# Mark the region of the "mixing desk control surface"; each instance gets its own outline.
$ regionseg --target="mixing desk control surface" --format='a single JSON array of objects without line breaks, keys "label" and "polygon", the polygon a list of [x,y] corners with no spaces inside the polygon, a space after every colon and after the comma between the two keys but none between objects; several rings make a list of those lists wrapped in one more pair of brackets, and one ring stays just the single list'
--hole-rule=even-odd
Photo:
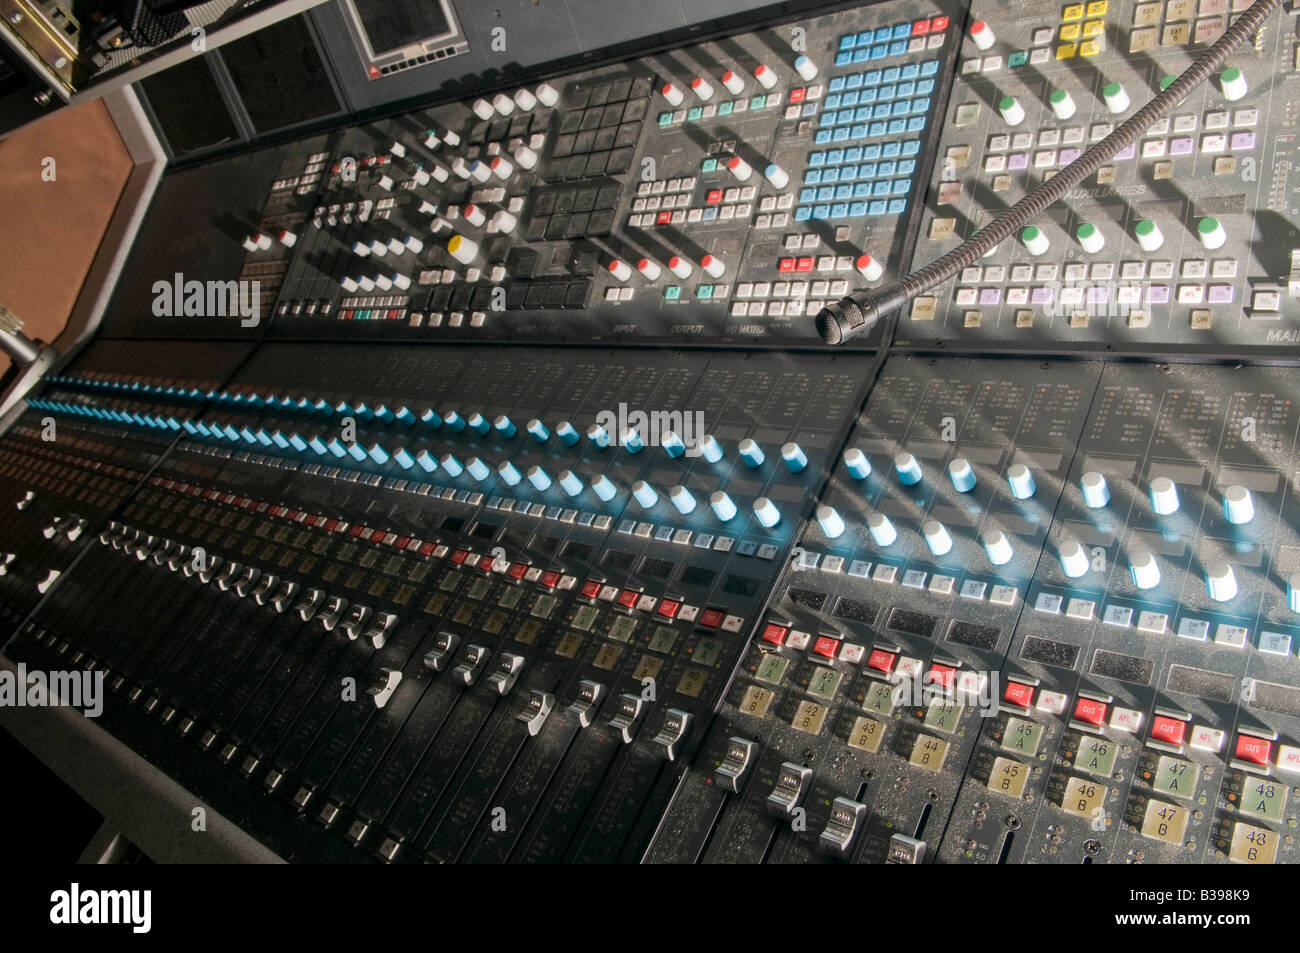
[{"label": "mixing desk control surface", "polygon": [[1300,791],[1300,526],[1294,501],[1300,385],[1292,354],[1299,283],[1291,162],[1297,21],[1284,10],[1136,144],[1003,245],[839,351],[822,346],[813,319],[823,306],[937,260],[1114,129],[1220,36],[1241,9],[1229,0],[926,2],[769,11],[621,59],[545,74],[173,170],[164,179],[97,339],[48,376],[0,442],[0,618],[9,658],[35,668],[102,672],[108,695],[99,725],[287,859],[356,862],[1290,862]]}]

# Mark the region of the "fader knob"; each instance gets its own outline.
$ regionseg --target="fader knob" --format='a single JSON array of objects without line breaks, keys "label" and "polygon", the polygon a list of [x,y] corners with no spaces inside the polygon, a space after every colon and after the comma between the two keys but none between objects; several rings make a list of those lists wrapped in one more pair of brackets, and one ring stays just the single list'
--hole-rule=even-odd
[{"label": "fader knob", "polygon": [[478,253],[479,247],[477,243],[462,235],[456,234],[451,237],[447,244],[447,250],[453,259],[463,264],[468,264],[474,261]]},{"label": "fader knob", "polygon": [[1159,584],[1161,576],[1157,562],[1153,554],[1147,550],[1138,550],[1130,555],[1130,570],[1133,583],[1138,588],[1144,590],[1152,589]]},{"label": "fader knob", "polygon": [[668,263],[669,270],[677,277],[681,279],[689,278],[693,271],[693,267],[685,258],[675,255],[669,258]]},{"label": "fader knob", "polygon": [[521,144],[515,150],[513,154],[516,161],[522,168],[529,169],[534,168],[537,164],[539,157],[536,151],[525,145]]},{"label": "fader knob", "polygon": [[897,540],[897,532],[892,523],[884,514],[874,513],[867,519],[867,528],[875,543],[881,547],[887,547]]},{"label": "fader knob", "polygon": [[812,59],[805,55],[801,54],[794,60],[794,67],[799,76],[806,81],[812,81],[818,74],[818,70],[816,65]]},{"label": "fader knob", "polygon": [[733,156],[728,162],[728,168],[739,181],[743,182],[748,180],[752,175],[752,166],[745,160],[739,156]]},{"label": "fader knob", "polygon": [[1080,483],[1082,493],[1085,504],[1089,507],[1095,509],[1106,506],[1110,499],[1109,490],[1104,475],[1095,471],[1090,471],[1083,474]]},{"label": "fader knob", "polygon": [[539,443],[544,443],[549,439],[550,431],[540,419],[532,418],[526,425],[525,429]]},{"label": "fader knob", "polygon": [[743,461],[751,468],[757,468],[765,462],[765,454],[757,442],[750,438],[746,438],[739,443],[738,450]]},{"label": "fader knob", "polygon": [[982,542],[990,561],[994,565],[1003,565],[1010,561],[1013,555],[1013,551],[1010,541],[1003,531],[994,529],[982,534]]},{"label": "fader knob", "polygon": [[1206,217],[1199,220],[1197,227],[1198,236],[1203,246],[1209,250],[1214,250],[1223,246],[1227,240],[1227,233],[1218,219],[1214,217]]},{"label": "fader knob", "polygon": [[720,259],[710,254],[706,254],[701,259],[700,263],[705,272],[712,277],[717,278],[722,277],[726,269],[725,263]]},{"label": "fader knob", "polygon": [[1086,552],[1077,541],[1070,540],[1061,544],[1058,550],[1058,555],[1062,570],[1067,577],[1076,578],[1083,576],[1089,571],[1090,563]]},{"label": "fader knob", "polygon": [[506,415],[498,415],[492,423],[492,428],[500,434],[503,438],[508,439],[513,437],[517,432],[517,428],[513,421]]},{"label": "fader knob", "polygon": [[1140,247],[1145,251],[1152,252],[1156,251],[1163,245],[1164,237],[1156,223],[1150,220],[1141,220],[1135,224],[1134,233]]},{"label": "fader knob", "polygon": [[922,532],[928,547],[935,556],[942,556],[951,551],[953,544],[952,538],[943,524],[935,520],[927,520],[922,527]]},{"label": "fader knob", "polygon": [[498,93],[491,102],[494,108],[501,116],[508,116],[513,112],[516,106],[515,100],[503,93]]},{"label": "fader knob", "polygon": [[1116,114],[1124,112],[1131,104],[1130,99],[1122,84],[1112,81],[1103,88],[1103,98],[1109,112]]},{"label": "fader knob", "polygon": [[753,508],[756,518],[763,527],[770,528],[776,526],[780,520],[780,511],[773,501],[766,497],[758,497],[753,504]]},{"label": "fader knob", "polygon": [[684,95],[678,87],[671,83],[667,83],[662,87],[661,92],[665,100],[672,106],[680,106],[684,101]]},{"label": "fader knob", "polygon": [[669,500],[677,510],[684,515],[688,515],[696,509],[697,501],[688,489],[681,485],[676,485],[669,489]]},{"label": "fader knob", "polygon": [[522,475],[514,464],[509,461],[500,463],[497,470],[504,482],[511,486],[516,486],[522,481]]},{"label": "fader knob", "polygon": [[558,481],[562,489],[571,497],[577,497],[582,491],[584,486],[580,478],[570,470],[564,470],[559,474]]},{"label": "fader knob", "polygon": [[845,527],[843,520],[834,508],[826,505],[820,505],[816,511],[816,519],[824,535],[829,539],[836,539],[844,533]]},{"label": "fader knob", "polygon": [[601,500],[607,502],[614,498],[617,494],[617,488],[613,482],[603,474],[596,477],[591,484],[592,489]]},{"label": "fader knob", "polygon": [[948,471],[951,482],[958,491],[964,493],[970,492],[976,486],[976,476],[970,461],[964,458],[955,458],[948,464]]},{"label": "fader knob", "polygon": [[576,445],[580,440],[580,434],[570,421],[565,420],[556,425],[556,434],[565,445],[570,446]]},{"label": "fader knob", "polygon": [[514,95],[515,104],[523,111],[530,111],[537,105],[537,97],[531,92],[521,87]]},{"label": "fader knob", "polygon": [[985,21],[975,21],[970,28],[970,35],[977,49],[984,51],[990,49],[996,41],[996,35],[990,26]]},{"label": "fader knob", "polygon": [[731,70],[726,70],[721,77],[721,82],[728,92],[734,95],[740,95],[745,90],[745,84],[743,78],[738,74]]},{"label": "fader knob", "polygon": [[492,119],[495,111],[492,104],[486,100],[481,98],[474,101],[471,108],[475,115],[480,119],[486,121]]},{"label": "fader knob", "polygon": [[1078,227],[1076,235],[1080,245],[1085,251],[1091,254],[1101,251],[1105,244],[1104,235],[1094,224],[1085,222]]},{"label": "fader knob", "polygon": [[1050,243],[1047,237],[1038,227],[1030,225],[1023,229],[1020,236],[1024,246],[1029,253],[1034,256],[1040,256],[1046,253],[1050,247]]},{"label": "fader knob", "polygon": [[723,459],[723,451],[721,445],[714,436],[710,434],[706,434],[698,440],[697,447],[700,456],[710,463],[717,463]]},{"label": "fader knob", "polygon": [[919,463],[912,453],[902,452],[895,456],[894,465],[900,482],[906,485],[915,485],[923,479],[923,472]]},{"label": "fader knob", "polygon": [[802,448],[795,442],[788,442],[781,447],[781,457],[791,472],[799,472],[807,467],[808,459]]},{"label": "fader knob", "polygon": [[852,448],[844,453],[845,467],[854,478],[859,480],[867,478],[872,470],[870,462],[864,453],[858,448]]},{"label": "fader knob", "polygon": [[763,64],[758,64],[754,70],[754,76],[758,83],[765,89],[771,89],[777,84],[778,80],[774,70]]},{"label": "fader knob", "polygon": [[536,88],[535,93],[536,98],[544,105],[548,107],[553,107],[558,102],[559,94],[557,90],[548,83],[542,83]]},{"label": "fader knob", "polygon": [[1055,89],[1049,96],[1049,104],[1055,116],[1061,120],[1067,120],[1075,114],[1077,107],[1070,93],[1063,89]]},{"label": "fader knob", "polygon": [[858,257],[856,263],[856,267],[860,274],[868,281],[876,281],[883,275],[883,267],[882,263],[870,255],[865,253]]},{"label": "fader knob", "polygon": [[698,98],[702,101],[707,101],[711,99],[714,93],[714,88],[704,76],[697,76],[691,82],[691,88]]},{"label": "fader knob", "polygon": [[611,275],[619,281],[625,282],[631,278],[632,274],[632,268],[625,262],[618,259],[613,259],[608,264],[608,269]]},{"label": "fader knob", "polygon": [[470,457],[466,462],[465,469],[474,479],[481,482],[487,479],[491,472],[489,466],[478,457]]},{"label": "fader knob", "polygon": [[490,171],[503,181],[508,179],[515,172],[514,165],[510,161],[503,156],[499,155],[492,159],[489,165]]},{"label": "fader knob", "polygon": [[1213,600],[1219,602],[1229,601],[1237,595],[1238,587],[1234,572],[1230,564],[1222,560],[1212,560],[1205,566],[1205,576],[1208,596]]},{"label": "fader knob", "polygon": [[638,480],[632,486],[632,495],[641,506],[645,509],[650,509],[654,507],[658,501],[658,494],[650,484],[644,481]]},{"label": "fader knob", "polygon": [[1168,477],[1157,477],[1149,484],[1149,494],[1152,508],[1158,515],[1169,515],[1175,513],[1179,508],[1179,499],[1175,484]]},{"label": "fader knob", "polygon": [[639,272],[649,281],[656,281],[660,275],[662,270],[659,264],[647,258],[641,258],[638,262],[637,267]]},{"label": "fader knob", "polygon": [[1244,97],[1249,89],[1243,72],[1238,67],[1229,67],[1220,75],[1220,84],[1224,97],[1229,101],[1235,101]]},{"label": "fader knob", "polygon": [[1223,505],[1225,518],[1231,523],[1239,525],[1249,523],[1254,517],[1255,513],[1251,493],[1246,487],[1239,485],[1232,485],[1225,489],[1223,496]]},{"label": "fader knob", "polygon": [[737,515],[737,509],[734,502],[728,494],[722,491],[715,491],[710,498],[710,506],[719,520],[724,523],[729,521]]},{"label": "fader knob", "polygon": [[462,218],[471,225],[475,227],[480,227],[484,225],[486,221],[486,214],[482,207],[472,203],[465,205],[462,210]]},{"label": "fader knob", "polygon": [[1025,111],[1016,98],[1008,96],[1000,100],[998,106],[999,111],[1006,123],[1011,126],[1019,125],[1025,118]]},{"label": "fader knob", "polygon": [[1009,487],[1013,496],[1017,499],[1023,500],[1031,498],[1036,490],[1036,484],[1031,471],[1024,464],[1013,464],[1006,472]]}]

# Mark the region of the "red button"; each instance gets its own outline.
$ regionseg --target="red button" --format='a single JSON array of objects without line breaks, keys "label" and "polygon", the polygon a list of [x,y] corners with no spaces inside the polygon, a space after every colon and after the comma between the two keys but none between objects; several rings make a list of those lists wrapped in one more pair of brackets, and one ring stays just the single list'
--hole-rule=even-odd
[{"label": "red button", "polygon": [[839,649],[840,644],[839,640],[829,637],[823,636],[817,638],[813,646],[813,652],[828,659],[834,659]]},{"label": "red button", "polygon": [[936,663],[932,667],[928,675],[928,681],[933,684],[938,684],[946,688],[952,688],[955,679],[956,669],[953,667]]},{"label": "red button", "polygon": [[[359,537],[367,533],[368,529],[366,527],[359,525],[353,525],[350,530],[350,535],[354,537]],[[294,521],[298,521],[298,520],[302,514],[295,511],[290,518]]]},{"label": "red button", "polygon": [[672,213],[667,211],[660,211],[657,216],[656,223],[660,225],[666,225],[671,223]]},{"label": "red button", "polygon": [[930,26],[932,32],[938,32],[946,29],[949,24],[949,16],[939,16],[931,19]]},{"label": "red button", "polygon": [[800,103],[804,101],[806,94],[806,88],[796,88],[791,90],[789,100],[792,103]]},{"label": "red button", "polygon": [[600,588],[600,583],[593,581],[587,581],[582,587],[581,591],[582,595],[588,598],[594,598],[598,595]]},{"label": "red button", "polygon": [[720,190],[711,190],[707,193],[706,200],[708,204],[717,204],[723,201],[723,192]]},{"label": "red button", "polygon": [[929,20],[922,20],[914,23],[912,31],[913,35],[922,35],[927,34],[930,30],[930,24]]},{"label": "red button", "polygon": [[399,536],[395,543],[396,546],[403,549],[407,548],[410,541],[410,537],[404,536]]},{"label": "red button", "polygon": [[774,624],[768,624],[765,629],[762,636],[763,640],[775,645],[779,646],[783,645],[789,630],[785,627]]},{"label": "red button", "polygon": [[1239,735],[1236,750],[1236,759],[1260,765],[1269,765],[1271,758],[1272,743],[1264,739],[1246,735]]},{"label": "red button", "polygon": [[617,601],[626,608],[632,608],[636,603],[640,597],[640,593],[630,590],[625,590],[618,596]]},{"label": "red button", "polygon": [[510,577],[517,580],[522,579],[527,572],[528,568],[527,564],[517,563],[513,563],[508,571]]},{"label": "red button", "polygon": [[478,562],[478,568],[486,572],[491,572],[495,561],[493,556],[489,555],[481,556]]},{"label": "red button", "polygon": [[812,272],[814,265],[814,260],[810,257],[799,258],[797,262],[796,268],[798,272]]},{"label": "red button", "polygon": [[1156,716],[1153,720],[1151,728],[1151,737],[1155,740],[1175,745],[1182,745],[1186,734],[1187,724],[1181,720],[1164,716]]},{"label": "red button", "polygon": [[665,617],[670,619],[674,618],[680,606],[680,602],[664,599],[657,608],[657,613]]},{"label": "red button", "polygon": [[382,530],[375,530],[371,533],[370,540],[376,542],[382,542],[387,533]]},{"label": "red button", "polygon": [[1077,701],[1073,719],[1096,726],[1102,725],[1105,719],[1108,706],[1102,702],[1086,698],[1081,698]]},{"label": "red button", "polygon": [[779,261],[778,268],[780,273],[790,273],[794,271],[796,263],[794,258],[784,258]]},{"label": "red button", "polygon": [[1034,687],[1013,681],[1009,681],[1004,692],[1004,700],[1010,703],[1026,709],[1030,708],[1034,692]]},{"label": "red button", "polygon": [[452,553],[451,560],[453,563],[458,565],[463,563],[469,555],[468,551],[461,549],[457,549]]},{"label": "red button", "polygon": [[887,674],[892,672],[897,658],[896,654],[887,652],[882,650],[873,650],[868,659],[867,664],[868,667]]},{"label": "red button", "polygon": [[419,552],[423,555],[427,556],[431,555],[436,548],[436,544],[433,542],[426,542],[421,545]]},{"label": "red button", "polygon": [[541,580],[542,584],[548,588],[554,588],[558,583],[561,577],[561,573],[557,571],[548,571],[542,574]]},{"label": "red button", "polygon": [[716,628],[720,626],[724,618],[725,613],[721,610],[712,609],[708,609],[703,612],[700,621],[700,625],[710,628]]}]

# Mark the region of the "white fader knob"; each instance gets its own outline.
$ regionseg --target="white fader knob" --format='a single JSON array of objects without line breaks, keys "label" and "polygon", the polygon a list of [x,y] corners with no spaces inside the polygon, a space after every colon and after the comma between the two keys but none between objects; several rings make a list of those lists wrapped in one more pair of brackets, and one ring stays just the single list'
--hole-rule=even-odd
[{"label": "white fader knob", "polygon": [[498,93],[494,98],[492,102],[493,107],[501,116],[508,116],[514,111],[516,104],[513,98],[503,93]]},{"label": "white fader knob", "polygon": [[1238,67],[1229,67],[1221,74],[1220,83],[1224,97],[1229,101],[1235,101],[1244,97],[1248,90],[1248,85],[1243,72]]},{"label": "white fader knob", "polygon": [[479,246],[476,242],[464,236],[457,234],[450,238],[447,245],[448,252],[455,260],[463,264],[470,264],[477,255]]},{"label": "white fader knob", "polygon": [[622,282],[626,282],[632,275],[632,268],[625,262],[618,259],[612,259],[608,265],[608,269],[613,277]]},{"label": "white fader knob", "polygon": [[744,92],[745,84],[743,78],[738,74],[730,69],[722,73],[721,82],[731,95],[739,95]]},{"label": "white fader knob", "polygon": [[558,102],[559,94],[557,90],[548,83],[543,83],[538,86],[534,92],[537,100],[547,107],[553,107]]},{"label": "white fader knob", "polygon": [[672,83],[667,83],[662,87],[661,92],[665,100],[672,106],[680,106],[684,101],[684,95],[680,89]]},{"label": "white fader knob", "polygon": [[638,263],[638,269],[645,278],[650,281],[656,281],[661,273],[661,268],[659,264],[648,258],[642,258]]},{"label": "white fader knob", "polygon": [[1106,85],[1103,89],[1103,98],[1107,108],[1111,113],[1116,114],[1122,113],[1131,106],[1131,101],[1122,84],[1115,81]]},{"label": "white fader knob", "polygon": [[1163,245],[1164,237],[1156,223],[1150,220],[1141,220],[1135,224],[1134,233],[1140,247],[1145,251],[1152,252],[1156,251]]},{"label": "white fader knob", "polygon": [[977,48],[982,51],[990,49],[996,41],[996,35],[990,26],[985,21],[977,21],[971,25],[970,32],[972,40]]},{"label": "white fader knob", "polygon": [[1255,514],[1251,492],[1246,487],[1234,484],[1226,488],[1223,494],[1223,507],[1225,518],[1230,522],[1237,525],[1243,525],[1248,523],[1254,518]]},{"label": "white fader knob", "polygon": [[1171,515],[1179,509],[1179,499],[1175,484],[1169,478],[1161,476],[1151,480],[1149,487],[1149,495],[1153,511],[1160,515]]},{"label": "white fader knob", "polygon": [[1011,126],[1019,125],[1025,118],[1026,113],[1016,97],[1006,96],[999,101],[998,107],[1004,121]]},{"label": "white fader knob", "polygon": [[514,100],[519,109],[526,112],[532,110],[537,104],[537,99],[531,91],[521,88],[514,93]]},{"label": "white fader knob", "polygon": [[1089,571],[1090,563],[1086,552],[1077,541],[1070,540],[1061,544],[1058,553],[1063,572],[1070,578],[1077,578],[1083,576]]},{"label": "white fader knob", "polygon": [[701,101],[709,101],[713,96],[714,92],[714,88],[704,76],[696,76],[691,83],[691,87],[693,91]]},{"label": "white fader knob", "polygon": [[722,276],[725,272],[725,263],[720,259],[710,254],[707,254],[702,257],[700,262],[701,266],[711,277],[718,278]]},{"label": "white fader knob", "polygon": [[693,266],[683,257],[675,255],[669,258],[668,265],[670,271],[676,276],[681,279],[689,278],[693,271]]},{"label": "white fader knob", "polygon": [[1095,225],[1089,222],[1085,222],[1078,227],[1076,234],[1080,245],[1087,253],[1094,254],[1102,250],[1105,244],[1104,234]]},{"label": "white fader knob", "polygon": [[480,98],[473,103],[472,110],[478,118],[485,121],[489,120],[494,116],[495,112],[492,104],[486,100]]},{"label": "white fader knob", "polygon": [[859,256],[856,262],[857,269],[867,281],[876,281],[883,275],[883,265],[879,261],[868,254],[864,254]]},{"label": "white fader knob", "polygon": [[942,523],[935,520],[928,520],[922,525],[922,530],[927,546],[935,556],[942,556],[946,554],[952,549],[953,543],[950,535]]},{"label": "white fader knob", "polygon": [[1049,96],[1049,104],[1055,116],[1061,120],[1067,120],[1075,114],[1077,107],[1069,92],[1063,89],[1055,89]]},{"label": "white fader knob", "polygon": [[1147,550],[1138,550],[1130,555],[1130,569],[1133,582],[1136,587],[1143,590],[1150,590],[1159,584],[1161,576],[1158,565],[1153,554]]},{"label": "white fader knob", "polygon": [[753,172],[752,166],[745,160],[738,156],[733,156],[728,162],[728,168],[739,181],[743,182],[748,180],[751,176]]},{"label": "white fader knob", "polygon": [[891,521],[884,514],[874,513],[867,519],[867,528],[874,541],[878,546],[887,547],[897,540],[897,533]]},{"label": "white fader knob", "polygon": [[808,56],[801,54],[794,60],[794,67],[799,76],[806,81],[812,81],[818,74],[818,70],[816,65]]},{"label": "white fader knob", "polygon": [[1020,237],[1025,248],[1031,255],[1040,256],[1046,253],[1051,245],[1047,237],[1038,227],[1030,225],[1023,229]]},{"label": "white fader knob", "polygon": [[1206,217],[1199,220],[1197,227],[1198,235],[1204,247],[1209,250],[1214,250],[1223,246],[1227,240],[1227,233],[1218,219],[1214,217]]},{"label": "white fader knob", "polygon": [[1013,550],[1009,540],[1003,531],[994,529],[983,534],[982,541],[990,562],[994,565],[1003,565],[1010,561],[1013,555]]},{"label": "white fader knob", "polygon": [[1230,564],[1222,560],[1212,560],[1205,566],[1205,576],[1208,596],[1215,601],[1222,602],[1229,601],[1237,595],[1238,587],[1234,572]]},{"label": "white fader knob", "polygon": [[763,64],[758,64],[754,70],[754,76],[758,83],[765,89],[771,89],[777,84],[778,80],[774,70]]},{"label": "white fader knob", "polygon": [[775,189],[784,189],[789,183],[789,176],[781,167],[773,163],[768,165],[763,174]]}]

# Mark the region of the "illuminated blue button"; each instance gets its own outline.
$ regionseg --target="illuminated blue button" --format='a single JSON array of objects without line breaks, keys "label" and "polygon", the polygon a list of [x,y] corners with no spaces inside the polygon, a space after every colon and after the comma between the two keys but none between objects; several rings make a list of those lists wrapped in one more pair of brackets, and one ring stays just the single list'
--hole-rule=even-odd
[{"label": "illuminated blue button", "polygon": [[607,502],[613,499],[617,494],[617,486],[603,474],[598,476],[592,481],[591,488],[601,500]]},{"label": "illuminated blue button", "polygon": [[466,462],[465,469],[471,477],[481,482],[485,480],[490,475],[491,471],[488,465],[478,457],[470,457]]},{"label": "illuminated blue button", "polygon": [[1252,497],[1250,491],[1242,485],[1232,485],[1225,490],[1223,496],[1224,515],[1229,522],[1239,525],[1247,524],[1253,519],[1255,514]]},{"label": "illuminated blue button", "polygon": [[502,415],[496,418],[493,422],[493,428],[504,438],[512,438],[517,432],[516,426],[508,416]]},{"label": "illuminated blue button", "polygon": [[928,547],[935,556],[942,556],[951,551],[953,544],[952,538],[943,524],[935,520],[927,520],[922,527],[922,532]]},{"label": "illuminated blue button", "polygon": [[403,446],[397,450],[393,455],[393,461],[400,467],[405,470],[411,470],[415,465],[415,460]]},{"label": "illuminated blue button", "polygon": [[1036,483],[1031,471],[1024,464],[1014,464],[1007,470],[1006,475],[1010,491],[1015,498],[1023,500],[1031,498],[1036,491]]},{"label": "illuminated blue button", "polygon": [[471,430],[480,435],[486,435],[491,429],[491,425],[487,419],[480,413],[473,413],[466,421],[467,425]]},{"label": "illuminated blue button", "polygon": [[[254,444],[258,443],[256,435],[249,428],[245,427],[239,430],[239,437],[245,442],[249,444]],[[152,425],[152,417],[146,417],[142,418],[137,418],[142,424],[148,426]]]},{"label": "illuminated blue button", "polygon": [[368,455],[368,451],[357,443],[353,442],[348,444],[346,449],[349,455],[358,462],[362,462],[366,460]]},{"label": "illuminated blue button", "polygon": [[894,457],[894,465],[900,481],[905,485],[915,485],[923,479],[923,472],[919,463],[911,453],[902,452]]},{"label": "illuminated blue button", "polygon": [[963,493],[969,492],[976,486],[976,476],[969,461],[964,458],[955,458],[948,464],[948,471],[951,481],[956,489]]},{"label": "illuminated blue button", "polygon": [[565,445],[572,446],[578,443],[580,439],[580,435],[577,430],[569,421],[565,420],[560,422],[556,427],[556,434]]},{"label": "illuminated blue button", "polygon": [[389,454],[379,443],[375,442],[366,451],[367,455],[377,464],[382,465],[388,462],[390,458]]},{"label": "illuminated blue button", "polygon": [[559,474],[558,481],[562,489],[571,497],[575,497],[579,495],[584,488],[582,480],[570,470],[564,470]]},{"label": "illuminated blue button", "polygon": [[443,421],[446,426],[454,432],[459,433],[465,429],[466,423],[459,413],[453,410],[446,412],[443,416]]},{"label": "illuminated blue button", "polygon": [[652,508],[658,501],[658,494],[651,485],[644,481],[638,481],[632,485],[632,495],[641,506],[646,509]]},{"label": "illuminated blue button", "polygon": [[330,439],[324,446],[326,452],[340,458],[347,456],[347,450],[339,440],[335,439]]},{"label": "illuminated blue button", "polygon": [[606,449],[610,446],[612,442],[609,434],[604,427],[598,424],[592,424],[587,431],[587,436],[589,440],[598,447],[602,449]]},{"label": "illuminated blue button", "polygon": [[1100,508],[1106,506],[1110,499],[1110,495],[1105,477],[1101,473],[1094,471],[1090,471],[1083,474],[1080,483],[1082,493],[1085,504],[1091,508]]},{"label": "illuminated blue button", "polygon": [[844,453],[844,464],[850,475],[859,480],[867,478],[872,470],[870,462],[864,453],[858,448],[852,448]]},{"label": "illuminated blue button", "polygon": [[403,425],[408,427],[413,426],[416,421],[415,415],[407,406],[401,406],[394,414],[394,419]]},{"label": "illuminated blue button", "polygon": [[761,466],[765,460],[765,456],[760,446],[753,439],[747,438],[740,443],[738,448],[740,456],[747,466],[754,468]]},{"label": "illuminated blue button", "polygon": [[544,491],[552,485],[552,481],[548,474],[538,466],[531,466],[527,472],[527,478],[532,485],[539,491]]},{"label": "illuminated blue button", "polygon": [[721,522],[728,522],[737,515],[737,507],[728,494],[722,491],[715,491],[710,498],[710,505],[714,513]]},{"label": "illuminated blue button", "polygon": [[679,436],[673,431],[669,431],[661,437],[660,443],[662,448],[669,457],[676,458],[683,456],[686,450],[685,444]]},{"label": "illuminated blue button", "polygon": [[874,513],[867,519],[867,528],[877,546],[886,547],[897,541],[897,533],[891,521],[884,514]]},{"label": "illuminated blue button", "polygon": [[676,509],[685,516],[691,513],[697,508],[697,502],[694,496],[684,486],[676,485],[669,490],[669,498]]},{"label": "illuminated blue button", "polygon": [[419,420],[429,429],[435,431],[439,429],[443,426],[443,421],[440,415],[434,409],[427,409],[420,415]]},{"label": "illuminated blue button", "polygon": [[[521,482],[522,476],[517,468],[509,461],[505,461],[498,466],[498,472],[502,479],[510,486],[516,486]],[[471,473],[473,473],[473,469],[471,465]]]},{"label": "illuminated blue button", "polygon": [[[550,431],[540,419],[534,418],[529,421],[526,426],[527,432],[539,443],[544,443],[549,439]],[[574,437],[576,442],[577,435],[574,431]]]},{"label": "illuminated blue button", "polygon": [[816,518],[825,536],[829,539],[836,539],[845,532],[845,525],[841,517],[833,507],[822,505],[817,508]]},{"label": "illuminated blue button", "polygon": [[[275,443],[271,437],[264,429],[260,428],[253,434],[259,444],[269,447]],[[166,418],[168,419],[160,422],[171,429],[176,429],[171,426],[174,422],[174,418]]]},{"label": "illuminated blue button", "polygon": [[[302,452],[306,450],[308,446],[307,441],[300,435],[296,431],[289,434],[287,439],[290,446],[298,452]],[[202,425],[199,426],[202,430]],[[312,441],[315,442],[315,437]]]},{"label": "illuminated blue button", "polygon": [[182,421],[182,427],[191,435],[195,435],[199,433],[197,425],[189,419]]},{"label": "illuminated blue button", "polygon": [[781,447],[781,457],[791,472],[798,472],[806,468],[808,461],[805,453],[796,442],[788,442]]},{"label": "illuminated blue button", "polygon": [[758,497],[753,504],[753,509],[756,517],[761,525],[768,528],[776,526],[780,520],[780,512],[777,506],[767,497]]},{"label": "illuminated blue button", "polygon": [[415,463],[428,473],[434,472],[438,467],[438,463],[430,453],[426,450],[422,450],[415,456]]},{"label": "illuminated blue button", "polygon": [[697,448],[700,456],[702,456],[708,463],[715,464],[722,460],[723,456],[723,450],[720,444],[712,434],[706,434],[697,442]]},{"label": "illuminated blue button", "polygon": [[623,435],[622,440],[622,444],[628,453],[634,454],[639,452],[644,446],[643,440],[639,432],[636,428],[629,428]]},{"label": "illuminated blue button", "polygon": [[454,455],[448,453],[439,458],[439,462],[443,469],[452,477],[457,477],[464,471],[464,467]]}]

